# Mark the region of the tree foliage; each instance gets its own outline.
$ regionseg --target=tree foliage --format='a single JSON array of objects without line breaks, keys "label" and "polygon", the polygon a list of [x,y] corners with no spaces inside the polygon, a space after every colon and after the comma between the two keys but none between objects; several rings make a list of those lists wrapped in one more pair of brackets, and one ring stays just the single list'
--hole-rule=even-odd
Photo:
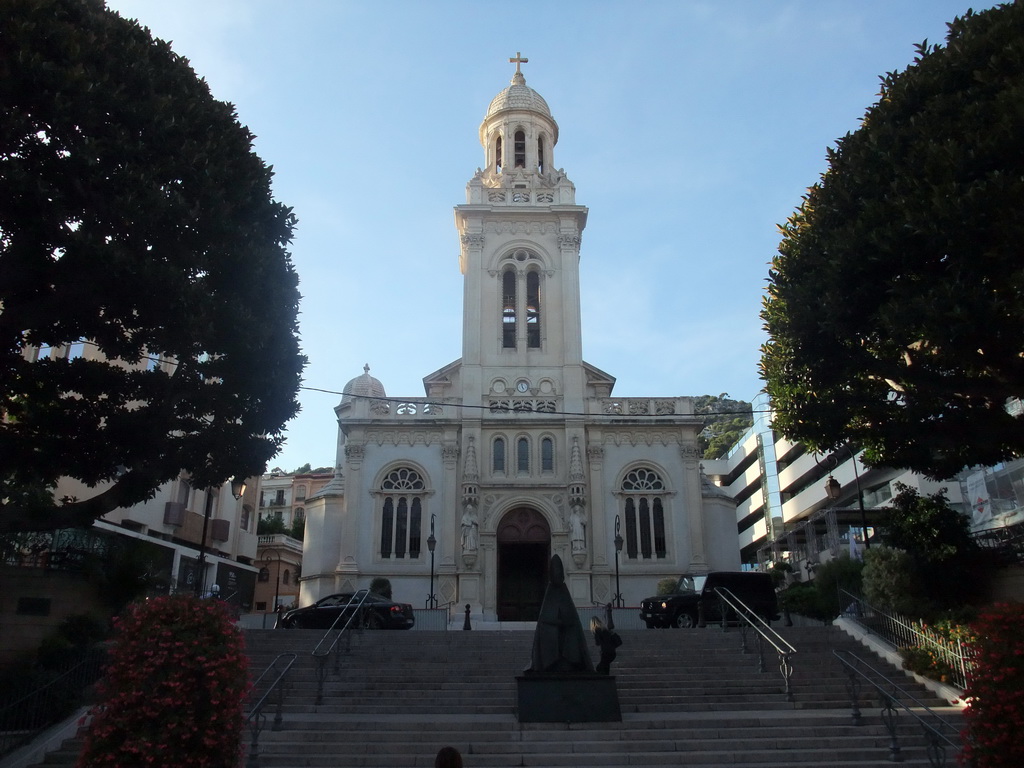
[{"label": "tree foliage", "polygon": [[840,589],[855,595],[861,590],[863,564],[844,553],[820,565],[815,571],[813,580],[809,582],[798,582],[791,585],[780,593],[781,606],[790,612],[826,622],[830,622],[838,616],[849,599],[840,595]]},{"label": "tree foliage", "polygon": [[926,589],[913,557],[905,551],[888,546],[874,546],[864,552],[863,589],[865,600],[874,608],[916,618],[927,615],[932,611]]},{"label": "tree foliage", "polygon": [[903,72],[884,75],[879,101],[867,110],[862,126],[828,151],[828,169],[782,229],[782,240],[770,271],[768,291],[762,314],[770,339],[762,349],[761,372],[777,412],[773,424],[786,435],[822,452],[844,440],[864,446],[866,463],[906,467],[936,478],[950,477],[967,464],[991,464],[1024,452],[1024,423],[1006,411],[1007,400],[1024,394],[1024,261],[1019,257],[1024,227],[1019,205],[1024,193],[1024,6],[1018,2],[953,20],[944,46],[921,43],[914,63]]},{"label": "tree foliage", "polygon": [[717,396],[705,395],[693,398],[695,415],[703,416],[704,427],[699,437],[699,446],[705,459],[721,458],[733,446],[753,423],[751,403],[731,399],[726,392]]},{"label": "tree foliage", "polygon": [[[910,560],[912,568],[901,581],[908,591],[898,610],[909,612],[908,603],[915,605],[919,616],[929,616],[941,610],[959,608],[976,602],[986,593],[990,568],[978,546],[971,537],[969,519],[950,505],[943,491],[923,497],[913,488],[897,482],[895,486],[897,492],[881,520],[884,531],[882,537],[887,546],[905,552]],[[893,583],[894,576],[889,578],[890,594],[900,590],[900,586]],[[906,572],[907,563],[899,565]]]},{"label": "tree foliage", "polygon": [[[136,23],[119,17],[97,0],[7,0],[0,21],[0,319],[0,532],[86,525],[105,512],[150,498],[158,486],[186,470],[197,488],[217,485],[232,477],[259,475],[280,447],[284,425],[298,410],[296,395],[304,362],[297,340],[298,282],[287,251],[295,221],[292,211],[271,197],[272,170],[252,150],[253,135],[238,123],[233,106],[216,100],[186,61]],[[65,476],[91,490],[77,498],[54,499],[53,488]],[[86,355],[57,357],[77,340],[86,340]],[[36,359],[35,347],[54,347],[54,359]]]}]

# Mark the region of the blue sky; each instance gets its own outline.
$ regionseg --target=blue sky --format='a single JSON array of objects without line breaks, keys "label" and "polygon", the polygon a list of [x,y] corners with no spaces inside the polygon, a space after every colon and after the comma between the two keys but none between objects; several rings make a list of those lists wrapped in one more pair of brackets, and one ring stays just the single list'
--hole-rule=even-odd
[{"label": "blue sky", "polygon": [[590,208],[580,262],[585,360],[615,376],[618,396],[727,394],[750,401],[761,388],[757,367],[763,335],[759,312],[769,264],[779,240],[778,228],[825,169],[825,148],[852,129],[878,94],[879,75],[911,64],[916,42],[944,40],[946,23],[972,6],[968,0],[660,0],[627,3],[604,0],[492,1],[200,0],[108,0],[108,7],[139,21],[190,61],[218,98],[235,104],[241,121],[256,134],[256,152],[275,168],[274,197],[293,207],[300,223],[291,251],[301,282],[301,343],[308,358],[300,416],[289,425],[287,445],[270,466],[332,465],[336,446],[335,406],[342,388],[367,362],[390,396],[423,396],[422,377],[460,357],[462,288],[452,207],[464,201],[465,184],[484,160],[477,131],[490,100],[508,84],[515,67],[507,60],[521,50],[527,83],[545,97],[561,130],[554,160],[577,186],[577,202]]}]

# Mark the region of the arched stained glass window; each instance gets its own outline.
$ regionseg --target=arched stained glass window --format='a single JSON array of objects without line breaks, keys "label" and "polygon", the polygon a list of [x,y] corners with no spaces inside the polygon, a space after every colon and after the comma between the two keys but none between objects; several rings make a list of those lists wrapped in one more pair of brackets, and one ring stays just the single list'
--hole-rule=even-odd
[{"label": "arched stained glass window", "polygon": [[528,474],[530,470],[530,450],[529,439],[522,437],[517,440],[517,472],[521,474]]},{"label": "arched stained glass window", "polygon": [[382,558],[419,558],[421,550],[423,509],[426,490],[424,481],[416,470],[409,468],[399,468],[388,473],[381,484],[381,499],[380,554]]},{"label": "arched stained glass window", "polygon": [[545,473],[549,473],[554,471],[554,444],[552,438],[548,437],[544,437],[541,442],[541,471]]},{"label": "arched stained glass window", "polygon": [[497,437],[492,444],[492,469],[494,473],[504,473],[506,470],[506,446],[504,437]]},{"label": "arched stained glass window", "polygon": [[665,558],[667,554],[667,541],[665,511],[666,488],[662,479],[653,469],[639,468],[629,472],[624,479],[621,487],[624,497],[624,512],[626,532],[626,554],[628,558]]}]

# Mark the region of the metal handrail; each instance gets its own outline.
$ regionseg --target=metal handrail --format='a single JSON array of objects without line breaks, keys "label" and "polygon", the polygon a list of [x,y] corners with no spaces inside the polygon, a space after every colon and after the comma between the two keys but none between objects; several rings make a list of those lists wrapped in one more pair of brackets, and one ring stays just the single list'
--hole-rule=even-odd
[{"label": "metal handrail", "polygon": [[[897,648],[904,647],[909,642],[919,647],[924,647],[936,653],[949,665],[952,675],[951,684],[962,690],[967,687],[967,680],[974,666],[963,643],[959,641],[948,641],[915,627],[912,622],[904,617],[889,614],[874,607],[861,598],[840,587],[839,592],[842,604],[849,605],[856,605],[856,612],[853,616],[844,608],[844,615]],[[882,623],[867,625],[864,619],[878,618]]]},{"label": "metal handrail", "polygon": [[[725,587],[716,587],[714,592],[718,598],[732,609],[739,621],[742,653],[749,653],[747,645],[747,631],[748,627],[755,631],[760,672],[766,672],[764,657],[764,642],[768,643],[778,655],[780,671],[783,677],[785,694],[788,701],[793,701],[791,682],[793,671],[791,660],[798,650],[777,632],[759,615]],[[727,629],[728,611],[722,610],[722,622],[723,632]]]},{"label": "metal handrail", "polygon": [[253,684],[253,691],[257,691],[260,685],[278,666],[282,659],[288,659],[284,667],[270,683],[266,691],[252,707],[246,719],[246,723],[250,730],[251,740],[246,764],[248,768],[257,768],[259,763],[258,758],[258,748],[259,736],[265,726],[266,717],[263,711],[269,702],[271,695],[276,693],[276,709],[272,727],[273,732],[281,729],[283,720],[282,710],[287,677],[297,657],[297,653],[284,653],[277,656]]},{"label": "metal handrail", "polygon": [[[318,683],[316,704],[320,705],[323,701],[323,688],[327,673],[327,661],[333,652],[335,658],[334,671],[336,675],[340,674],[340,641],[343,636],[346,640],[346,653],[351,650],[351,629],[362,629],[362,621],[353,622],[357,617],[361,619],[364,612],[363,607],[370,593],[369,589],[361,589],[353,594],[312,652],[316,665]],[[337,633],[324,651],[323,647],[337,629]],[[347,618],[340,630],[336,627],[343,618]],[[358,603],[353,605],[358,597]]]},{"label": "metal handrail", "polygon": [[[832,652],[839,662],[844,665],[848,676],[846,687],[851,701],[851,713],[854,725],[860,725],[862,721],[859,706],[859,696],[862,682],[867,681],[880,695],[881,710],[880,715],[890,737],[890,759],[893,763],[902,761],[901,750],[898,740],[897,729],[898,706],[915,718],[922,727],[927,744],[926,753],[933,768],[942,768],[946,763],[947,749],[951,747],[956,753],[961,746],[942,731],[957,734],[958,729],[938,715],[891,679],[870,665],[851,651],[837,649]],[[906,704],[905,700],[912,701],[916,708],[925,711],[936,725],[929,722]],[[883,680],[885,685],[879,684],[871,675]]]},{"label": "metal handrail", "polygon": [[[84,691],[101,677],[107,655],[91,648],[85,657],[68,668],[55,673],[55,677],[43,685],[23,694],[18,694],[0,708],[0,756],[4,756],[35,738],[41,732],[72,712],[82,703]],[[4,693],[10,696],[13,692],[9,690]]]}]

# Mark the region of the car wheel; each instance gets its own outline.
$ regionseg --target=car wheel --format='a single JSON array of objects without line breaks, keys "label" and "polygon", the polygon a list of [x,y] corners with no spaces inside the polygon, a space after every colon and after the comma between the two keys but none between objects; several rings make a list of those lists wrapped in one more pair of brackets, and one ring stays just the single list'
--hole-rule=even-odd
[{"label": "car wheel", "polygon": [[370,613],[365,622],[365,628],[369,630],[379,630],[384,628],[384,622],[378,614]]},{"label": "car wheel", "polygon": [[696,627],[697,623],[695,616],[684,611],[678,614],[673,621],[673,626],[677,628],[691,628]]}]

